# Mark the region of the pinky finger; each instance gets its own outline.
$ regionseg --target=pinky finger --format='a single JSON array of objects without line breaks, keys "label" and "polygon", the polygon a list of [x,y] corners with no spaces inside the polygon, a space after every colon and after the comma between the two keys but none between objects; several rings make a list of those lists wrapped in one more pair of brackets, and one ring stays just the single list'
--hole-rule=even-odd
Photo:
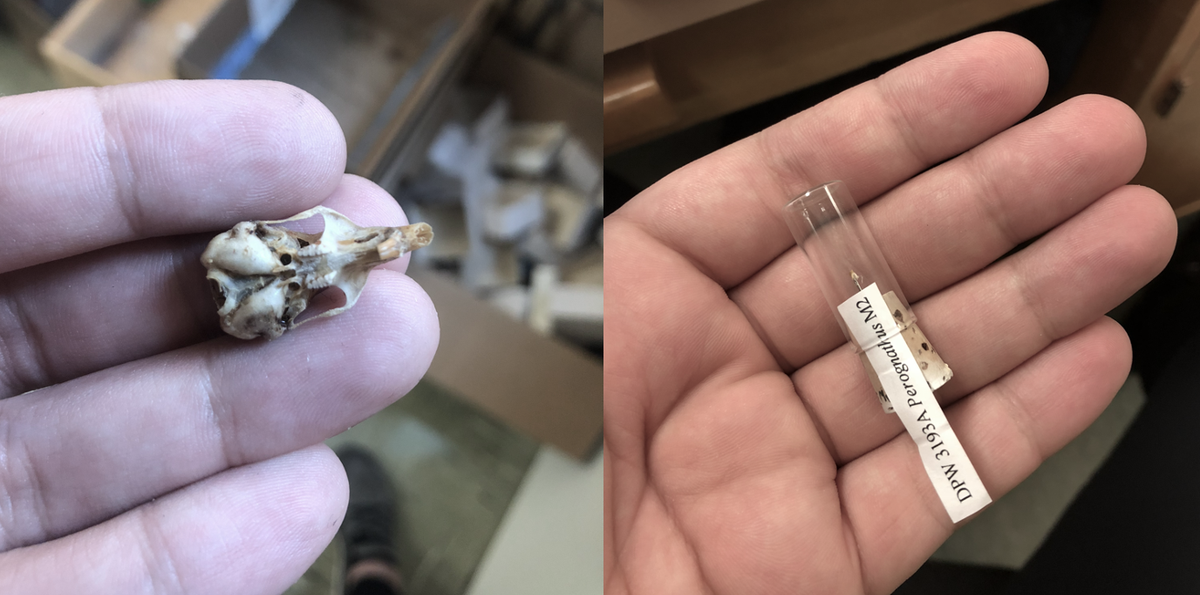
[{"label": "pinky finger", "polygon": [[5,592],[46,594],[96,592],[127,593],[209,593],[278,594],[296,581],[332,539],[342,520],[348,499],[345,474],[335,455],[323,444],[254,464],[222,472],[87,529],[56,540],[0,554],[0,584],[8,587]]}]

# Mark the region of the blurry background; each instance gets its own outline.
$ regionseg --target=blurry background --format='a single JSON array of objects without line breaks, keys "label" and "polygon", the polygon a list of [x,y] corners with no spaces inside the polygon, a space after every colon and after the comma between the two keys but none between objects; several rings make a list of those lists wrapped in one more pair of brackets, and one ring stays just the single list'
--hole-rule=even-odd
[{"label": "blurry background", "polygon": [[[1115,96],[1136,109],[1148,132],[1146,163],[1134,182],[1155,188],[1170,201],[1179,217],[1180,239],[1173,261],[1153,283],[1110,314],[1124,325],[1134,343],[1134,371],[1108,409],[1092,427],[1050,459],[1027,480],[953,535],[899,592],[924,594],[1026,592],[1031,582],[1014,582],[1016,572],[1026,568],[1073,502],[1087,500],[1087,511],[1105,510],[1103,501],[1115,501],[1115,479],[1093,489],[1094,498],[1080,496],[1149,402],[1155,402],[1155,386],[1189,334],[1177,315],[1200,304],[1200,234],[1191,233],[1200,205],[1200,95],[1193,86],[1200,71],[1200,3],[1193,0],[729,0],[668,1],[608,0],[605,4],[604,53],[604,175],[607,213],[678,167],[751,134],[931,50],[982,31],[1005,30],[1031,39],[1046,56],[1050,70],[1049,89],[1036,114],[1076,94],[1092,92]],[[1163,556],[1182,539],[1195,543],[1194,524],[1183,524],[1177,533],[1156,542],[1130,541],[1114,529],[1105,544],[1117,557],[1144,549],[1141,557]],[[1098,538],[1082,536],[1078,528],[1090,524],[1103,537],[1107,520],[1080,513],[1070,538],[1056,540],[1053,556]],[[1174,392],[1179,399],[1195,399],[1196,377],[1193,372],[1182,381],[1192,390]],[[1137,518],[1148,513],[1129,506],[1118,514]],[[1044,577],[1055,558],[1049,558],[1033,576]],[[1091,559],[1092,567],[1108,567],[1104,560]],[[1192,433],[1189,423],[1174,432]]]},{"label": "blurry background", "polygon": [[443,340],[427,378],[405,399],[329,442],[364,444],[381,460],[397,487],[399,561],[410,594],[513,593],[600,593],[602,577],[601,359],[602,350],[601,153],[602,8],[597,0],[0,0],[0,96],[65,86],[102,85],[170,78],[249,78],[287,81],[312,93],[334,112],[347,137],[348,171],[371,178],[397,197],[412,221],[429,221],[438,237],[431,246],[415,253],[410,273],[426,288],[439,310]]}]

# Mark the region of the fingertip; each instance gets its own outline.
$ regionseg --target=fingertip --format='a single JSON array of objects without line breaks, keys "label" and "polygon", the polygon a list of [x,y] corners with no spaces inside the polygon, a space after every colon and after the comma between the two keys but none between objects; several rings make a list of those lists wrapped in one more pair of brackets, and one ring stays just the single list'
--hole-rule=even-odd
[{"label": "fingertip", "polygon": [[979,113],[976,118],[993,119],[1007,126],[1023,117],[1035,108],[1044,96],[1048,84],[1049,70],[1044,56],[1032,42],[1020,36],[1005,32],[989,32],[979,34],[935,50],[928,55],[910,63],[919,67],[909,70],[909,65],[901,66],[892,72],[917,74],[916,79],[925,85],[937,80],[946,91],[938,100],[953,104],[978,106]]},{"label": "fingertip", "polygon": [[1079,133],[1098,140],[1099,150],[1119,152],[1123,159],[1120,170],[1123,178],[1122,183],[1127,182],[1138,172],[1144,160],[1146,148],[1146,138],[1144,125],[1140,118],[1132,108],[1123,102],[1111,97],[1095,94],[1087,94],[1073,97],[1063,102],[1062,107],[1067,108],[1078,114],[1078,120],[1071,125]]},{"label": "fingertip", "polygon": [[1125,372],[1121,376],[1127,376],[1132,366],[1133,351],[1131,341],[1123,326],[1113,318],[1105,315],[1096,323],[1098,332],[1106,336],[1109,347],[1109,360],[1116,370]]},{"label": "fingertip", "polygon": [[336,188],[322,204],[344,214],[357,224],[363,226],[401,226],[409,223],[406,215],[397,202],[387,191],[372,181],[354,174],[343,174]]},{"label": "fingertip", "polygon": [[978,42],[985,45],[987,50],[992,53],[997,61],[1011,64],[1015,70],[1025,71],[1032,86],[1040,89],[1039,98],[1045,92],[1049,76],[1049,67],[1044,55],[1036,45],[1025,37],[1013,33],[1000,31],[982,33],[970,39],[974,39]]},{"label": "fingertip", "polygon": [[1117,322],[1106,316],[1102,316],[1091,324],[1054,344],[1036,357],[1034,365],[1030,366],[1030,378],[1040,375],[1054,380],[1045,382],[1049,385],[1044,399],[1028,404],[1032,415],[1044,417],[1052,427],[1058,428],[1059,432],[1046,432],[1047,439],[1042,445],[1042,457],[1056,451],[1081,432],[1102,413],[1128,377],[1132,364],[1132,349],[1127,333]]},{"label": "fingertip", "polygon": [[379,276],[387,281],[379,286],[382,291],[391,290],[390,308],[383,309],[381,313],[393,322],[392,339],[396,353],[405,359],[402,368],[407,370],[408,379],[403,383],[404,389],[401,394],[408,392],[427,371],[433,359],[440,341],[440,321],[435,305],[422,287],[410,277],[390,271],[381,271]]},{"label": "fingertip", "polygon": [[352,338],[341,347],[339,356],[354,372],[346,374],[341,388],[347,399],[360,403],[362,410],[370,414],[407,394],[427,372],[441,339],[438,316],[432,301],[423,289],[410,277],[388,270],[377,270],[372,272],[358,303],[348,312],[329,321],[340,326],[319,330]]},{"label": "fingertip", "polygon": [[144,207],[143,235],[192,231],[198,223],[218,217],[232,221],[283,218],[315,205],[335,190],[346,165],[346,141],[340,126],[330,110],[309,93],[291,85],[277,81],[177,80],[126,84],[93,90],[109,133],[121,142],[121,179],[135,187],[138,196],[173,197],[172,210]]},{"label": "fingertip", "polygon": [[[344,133],[335,116],[322,102],[308,92],[289,84],[275,81],[244,81],[255,86],[246,90],[254,106],[248,105],[244,113],[252,114],[257,121],[248,124],[247,129],[253,131],[258,128],[265,138],[277,137],[277,141],[269,144],[261,157],[266,161],[263,167],[265,176],[275,175],[283,184],[292,183],[304,188],[311,188],[311,194],[304,206],[312,206],[336,190],[346,166],[347,153]],[[274,198],[268,190],[267,197]]]},{"label": "fingertip", "polygon": [[1164,196],[1151,188],[1138,185],[1128,186],[1130,192],[1135,192],[1140,195],[1141,209],[1145,210],[1148,222],[1148,228],[1146,234],[1155,257],[1150,268],[1155,276],[1166,267],[1175,251],[1177,240],[1179,225],[1174,209]]},{"label": "fingertip", "polygon": [[348,479],[343,466],[334,452],[324,444],[318,444],[297,452],[296,456],[304,458],[309,471],[307,475],[308,484],[304,489],[314,495],[313,501],[318,504],[310,510],[309,524],[317,529],[316,543],[328,543],[340,527],[348,505],[349,490]]},{"label": "fingertip", "polygon": [[[325,444],[318,444],[270,459],[230,470],[182,490],[177,497],[167,497],[160,509],[146,511],[161,518],[164,538],[171,540],[174,551],[191,551],[179,560],[177,569],[185,578],[181,584],[197,587],[224,584],[232,588],[236,575],[251,576],[261,585],[284,586],[293,583],[318,557],[333,539],[345,515],[348,501],[348,484],[344,470],[335,454]],[[221,521],[215,522],[214,515],[221,515]]]},{"label": "fingertip", "polygon": [[314,559],[332,539],[340,526],[346,511],[349,487],[343,466],[330,448],[323,444],[318,444],[251,465],[251,469],[259,467],[255,473],[270,480],[261,484],[259,497],[277,505],[264,514],[263,526],[278,530],[276,541],[283,550],[294,549],[297,555]]},{"label": "fingertip", "polygon": [[1174,252],[1178,230],[1178,225],[1172,207],[1161,194],[1146,186],[1128,185],[1116,189],[1101,199],[1101,207],[1108,211],[1107,216],[1096,221],[1099,226],[1095,233],[1105,233],[1109,239],[1102,255],[1110,259],[1110,270],[1126,273],[1131,283],[1130,294],[1149,282],[1165,268]]}]

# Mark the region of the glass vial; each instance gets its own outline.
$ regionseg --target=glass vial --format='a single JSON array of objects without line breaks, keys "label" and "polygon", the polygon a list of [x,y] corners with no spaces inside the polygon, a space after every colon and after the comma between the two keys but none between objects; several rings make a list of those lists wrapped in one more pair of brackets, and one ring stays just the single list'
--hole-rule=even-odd
[{"label": "glass vial", "polygon": [[[915,317],[875,239],[864,218],[843,182],[833,181],[812,189],[790,202],[785,209],[785,220],[797,242],[807,256],[821,291],[832,309],[836,312],[838,306],[874,282],[882,294],[896,298],[887,300],[891,308],[900,310],[897,322],[902,332],[915,322]],[[844,333],[857,350],[862,351],[840,316],[835,316]]]}]

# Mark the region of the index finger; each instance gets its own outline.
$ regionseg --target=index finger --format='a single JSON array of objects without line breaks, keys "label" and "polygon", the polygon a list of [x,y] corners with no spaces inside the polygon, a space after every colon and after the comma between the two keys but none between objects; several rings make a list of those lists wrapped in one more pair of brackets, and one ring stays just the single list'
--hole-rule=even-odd
[{"label": "index finger", "polygon": [[241,220],[284,218],[315,205],[333,192],[345,167],[345,139],[333,115],[311,95],[287,84],[265,81],[165,81],[100,88],[66,89],[0,99],[0,202],[6,215],[0,221],[0,273],[136,239],[217,229]]},{"label": "index finger", "polygon": [[844,180],[857,200],[865,202],[931,166],[968,149],[1017,122],[1036,106],[1046,88],[1047,68],[1039,51],[1030,42],[1009,33],[990,33],[972,37],[902,65],[875,80],[860,85],[785,121],[682,168],[645,191],[608,219],[635,223],[660,243],[682,255],[725,288],[735,286],[795,244],[781,217],[785,203],[816,185],[836,179]]}]

